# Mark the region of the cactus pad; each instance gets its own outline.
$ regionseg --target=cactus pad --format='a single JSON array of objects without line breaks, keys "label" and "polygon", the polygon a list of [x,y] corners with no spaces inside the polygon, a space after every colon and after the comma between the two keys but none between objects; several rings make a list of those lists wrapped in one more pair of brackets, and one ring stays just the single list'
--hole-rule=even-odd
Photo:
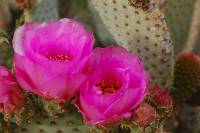
[{"label": "cactus pad", "polygon": [[102,44],[104,46],[116,44],[115,40],[114,40],[112,35],[111,35],[101,19],[98,13],[94,8],[92,4],[90,2],[89,7],[89,8],[92,14],[94,25],[95,23],[95,31],[97,34],[98,39],[99,41],[98,43]]},{"label": "cactus pad", "polygon": [[32,16],[31,18],[34,20],[41,21],[53,20],[57,20],[59,17],[58,2],[57,0],[42,0],[41,2],[40,0],[36,6],[37,7],[33,9]]},{"label": "cactus pad", "polygon": [[165,12],[166,21],[168,25],[174,44],[175,42],[176,49],[175,47],[175,52],[179,52],[185,45],[184,45],[187,39],[188,34],[190,25],[192,19],[194,6],[196,2],[195,1],[197,0],[168,0],[168,3]]},{"label": "cactus pad", "polygon": [[73,113],[67,114],[67,113],[62,115],[57,118],[50,117],[41,115],[36,116],[30,124],[28,123],[24,125],[18,127],[12,132],[17,133],[67,133],[89,133],[89,128],[88,130],[87,126],[84,126],[81,119],[77,114]]},{"label": "cactus pad", "polygon": [[145,1],[137,0],[89,0],[90,4],[92,4],[97,12],[98,12],[103,22],[118,44],[133,52],[138,53],[142,60],[145,66],[146,70],[149,71],[152,78],[152,82],[158,82],[158,84],[164,86],[167,84],[167,80],[171,74],[172,70],[173,62],[173,48],[169,33],[164,19],[164,16],[159,10],[160,3],[155,3],[154,0],[143,0]]}]

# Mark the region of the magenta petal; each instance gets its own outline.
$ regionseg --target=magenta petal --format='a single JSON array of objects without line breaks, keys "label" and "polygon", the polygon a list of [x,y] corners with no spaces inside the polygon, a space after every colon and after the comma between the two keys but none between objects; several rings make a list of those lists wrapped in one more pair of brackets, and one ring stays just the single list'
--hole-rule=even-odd
[{"label": "magenta petal", "polygon": [[3,113],[9,114],[11,113],[18,112],[22,107],[24,103],[24,99],[22,91],[19,87],[14,76],[4,67],[0,66],[0,112]]},{"label": "magenta petal", "polygon": [[34,89],[35,87],[31,79],[31,78],[25,70],[24,61],[25,63],[27,59],[24,57],[20,56],[16,54],[15,53],[14,60],[14,66],[15,72],[17,76],[17,79],[20,85],[24,87],[23,88],[27,90],[32,92],[36,92],[37,90]]},{"label": "magenta petal", "polygon": [[[102,125],[109,123],[117,123],[121,120],[129,117],[132,115],[132,111],[142,102],[145,96],[149,86],[149,76],[145,71],[143,67],[139,58],[135,55],[130,53],[121,47],[115,46],[110,46],[106,48],[96,48],[93,53],[90,57],[86,65],[85,69],[84,69],[89,76],[88,80],[82,86],[80,92],[80,97],[78,107],[84,117],[86,122],[93,125],[99,124]],[[96,110],[93,112],[90,110]]]},{"label": "magenta petal", "polygon": [[55,51],[57,48],[60,52],[60,50],[64,50],[71,53],[70,48],[75,52],[71,52],[73,53],[80,54],[81,52],[85,53],[85,50],[87,54],[91,52],[94,43],[94,39],[92,34],[87,32],[77,21],[68,19],[62,19],[62,20],[55,22],[44,23],[40,23],[26,24],[25,27],[23,44],[27,44],[23,46],[26,50],[24,51],[31,52],[29,51],[37,52],[41,52],[40,50],[44,49],[48,50],[48,47],[53,47]]},{"label": "magenta petal", "polygon": [[104,117],[101,113],[101,112],[98,111],[93,105],[89,105],[88,103],[84,101],[84,99],[80,97],[80,98],[77,103],[78,103],[80,104],[77,104],[77,108],[78,106],[79,110],[82,114],[86,123],[94,125],[95,124],[102,123],[100,122],[104,121]]},{"label": "magenta petal", "polygon": [[143,100],[145,95],[144,94],[143,90],[146,90],[144,89],[142,90],[141,88],[137,88],[131,89],[132,88],[128,89],[120,99],[116,101],[107,108],[107,109],[104,113],[104,115],[110,117],[108,116],[112,116],[112,114],[116,114],[120,115],[122,113],[127,111],[127,109],[131,110],[138,106],[141,101]]},{"label": "magenta petal", "polygon": [[[93,105],[98,107],[96,107],[100,112],[104,112],[107,108],[107,107],[117,100],[118,99],[120,98],[114,95],[108,95],[110,96],[106,95],[107,96],[102,95],[97,92],[85,92],[81,91],[80,93],[84,96],[85,99],[84,99],[88,104]],[[88,98],[85,98],[86,97]]]},{"label": "magenta petal", "polygon": [[[70,97],[72,96],[76,96],[77,93],[81,84],[85,81],[86,77],[85,75],[77,74],[64,73],[62,74],[57,76],[44,82],[41,86],[43,95],[47,94],[53,97],[57,100],[62,99],[66,100]],[[70,89],[73,88],[75,89]]]},{"label": "magenta petal", "polygon": [[86,80],[87,75],[85,75],[82,71],[88,58],[91,54],[94,43],[94,38],[92,34],[86,31],[82,25],[76,21],[71,19],[60,19],[62,20],[43,23],[27,23],[22,26],[16,30],[13,41],[13,44],[15,51],[14,67],[19,84],[25,89],[32,92],[44,97],[58,101],[65,100],[76,96],[82,83]]},{"label": "magenta petal", "polygon": [[[58,68],[60,67],[54,67],[56,70],[48,66],[46,66],[39,64],[24,57],[20,57],[19,55],[15,55],[15,69],[17,77],[18,80],[21,86],[22,86],[27,90],[35,93],[39,95],[47,96],[57,100],[58,99],[66,99],[72,96],[74,96],[77,92],[79,87],[85,79],[86,76],[83,75],[78,73],[73,74],[65,70],[64,66],[59,69]],[[70,89],[72,90],[68,91],[66,91]]]}]

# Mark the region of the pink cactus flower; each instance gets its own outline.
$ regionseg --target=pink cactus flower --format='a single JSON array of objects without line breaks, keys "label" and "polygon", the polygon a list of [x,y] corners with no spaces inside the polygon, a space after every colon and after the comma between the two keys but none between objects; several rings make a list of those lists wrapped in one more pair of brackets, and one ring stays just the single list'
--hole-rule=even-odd
[{"label": "pink cactus flower", "polygon": [[130,117],[132,114],[132,110],[136,108],[143,100],[146,94],[149,87],[149,76],[145,71],[139,59],[136,55],[130,53],[121,47],[117,46],[110,46],[106,48],[96,48],[90,58],[84,70],[89,76],[89,78],[82,86],[80,90],[80,96],[78,100],[76,105],[84,118],[85,122],[92,125],[97,125],[114,124],[118,123],[121,119]]},{"label": "pink cactus flower", "polygon": [[22,91],[18,85],[14,76],[4,67],[0,66],[0,112],[7,114],[13,113],[18,111],[23,107],[24,101],[24,97]]},{"label": "pink cactus flower", "polygon": [[74,20],[68,19],[63,19],[54,22],[42,23],[27,23],[17,29],[14,35],[13,44],[15,52],[14,59],[14,69],[16,73],[17,80],[22,87],[27,90],[34,93],[57,102],[65,101],[75,96],[77,93],[81,84],[83,83],[87,76],[81,72],[81,71],[93,49],[94,40],[93,35],[85,30],[83,26]]}]

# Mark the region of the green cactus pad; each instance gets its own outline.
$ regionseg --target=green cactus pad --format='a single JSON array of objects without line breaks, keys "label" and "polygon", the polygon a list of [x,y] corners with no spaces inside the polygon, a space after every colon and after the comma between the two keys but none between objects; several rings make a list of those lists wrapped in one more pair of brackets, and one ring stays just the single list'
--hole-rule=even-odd
[{"label": "green cactus pad", "polygon": [[159,85],[166,86],[167,80],[171,74],[173,66],[173,48],[169,32],[168,32],[166,24],[164,20],[164,16],[159,10],[159,4],[154,3],[150,3],[154,1],[146,1],[140,2],[143,4],[134,3],[134,0],[89,0],[90,4],[92,4],[97,12],[98,12],[103,22],[118,44],[135,53],[138,53],[142,60],[147,71],[148,70],[152,78],[152,83],[156,81]]},{"label": "green cactus pad", "polygon": [[58,2],[57,0],[39,0],[38,4],[36,6],[33,10],[31,16],[32,20],[39,21],[55,20],[57,20],[59,17]]},{"label": "green cactus pad", "polygon": [[97,34],[97,35],[99,42],[97,42],[104,46],[116,44],[116,41],[114,40],[112,35],[111,35],[106,27],[103,22],[98,13],[95,9],[91,3],[89,3],[89,8],[92,14],[94,25],[95,23],[95,31]]},{"label": "green cactus pad", "polygon": [[[68,0],[69,8],[67,13],[65,13],[65,17],[73,18],[81,22],[87,29],[88,30],[92,32],[94,32],[93,29],[94,29],[93,26],[93,21],[91,21],[92,19],[92,17],[88,8],[87,1],[83,0],[72,0],[69,2]],[[63,8],[65,8],[64,6]]]},{"label": "green cactus pad", "polygon": [[77,114],[73,113],[66,113],[56,118],[50,117],[43,115],[41,115],[35,116],[32,122],[33,123],[28,124],[28,123],[14,129],[13,133],[89,133],[89,129],[87,126],[83,125],[81,117]]},{"label": "green cactus pad", "polygon": [[176,53],[180,51],[185,45],[185,43],[187,40],[187,38],[191,21],[192,19],[194,6],[196,2],[195,1],[197,0],[168,0],[168,3],[165,12],[166,21],[170,31],[173,41],[174,42],[176,47],[175,46],[175,51]]}]

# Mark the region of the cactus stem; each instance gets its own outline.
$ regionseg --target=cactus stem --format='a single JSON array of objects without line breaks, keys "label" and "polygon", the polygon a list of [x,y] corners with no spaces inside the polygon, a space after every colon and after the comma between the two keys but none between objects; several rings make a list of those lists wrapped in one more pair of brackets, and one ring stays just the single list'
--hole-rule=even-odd
[{"label": "cactus stem", "polygon": [[193,16],[190,27],[189,32],[189,33],[186,44],[185,49],[187,51],[192,51],[195,46],[197,43],[200,31],[200,8],[199,9],[200,5],[200,0],[197,0],[195,4],[193,15]]}]

